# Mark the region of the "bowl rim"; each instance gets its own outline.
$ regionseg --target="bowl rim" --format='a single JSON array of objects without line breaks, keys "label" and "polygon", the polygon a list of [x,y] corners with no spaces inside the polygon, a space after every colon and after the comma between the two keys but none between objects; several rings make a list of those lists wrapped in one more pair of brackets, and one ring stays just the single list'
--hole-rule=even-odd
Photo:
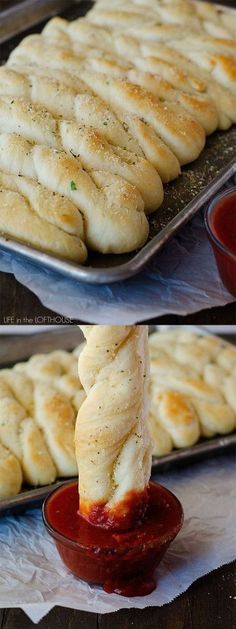
[{"label": "bowl rim", "polygon": [[204,214],[204,219],[205,227],[209,237],[220,251],[229,257],[236,261],[236,254],[226,247],[217,237],[214,233],[211,227],[210,220],[211,215],[213,210],[220,200],[226,198],[224,197],[236,195],[236,186],[232,186],[226,190],[220,192],[216,195],[214,197],[210,202],[206,208]]},{"label": "bowl rim", "polygon": [[[52,490],[45,499],[42,506],[42,516],[44,525],[51,536],[57,541],[75,550],[81,549],[86,552],[91,551],[97,546],[93,545],[85,545],[75,540],[71,539],[55,529],[48,520],[46,512],[48,502],[54,494],[58,493],[69,486],[74,485],[79,481],[76,480],[70,481],[67,482]],[[184,518],[184,513],[182,505],[177,497],[168,489],[162,485],[151,480],[150,483],[158,486],[168,494],[175,503],[179,511],[179,517],[178,522],[167,535],[164,533],[159,536],[160,547],[172,541],[178,534],[183,524]],[[108,554],[112,554],[113,550],[111,546],[103,547],[101,553]],[[127,549],[127,545],[123,547],[125,553],[130,555],[136,551],[137,547]],[[150,547],[154,544],[152,539],[150,542]],[[149,544],[145,542],[146,548]]]}]

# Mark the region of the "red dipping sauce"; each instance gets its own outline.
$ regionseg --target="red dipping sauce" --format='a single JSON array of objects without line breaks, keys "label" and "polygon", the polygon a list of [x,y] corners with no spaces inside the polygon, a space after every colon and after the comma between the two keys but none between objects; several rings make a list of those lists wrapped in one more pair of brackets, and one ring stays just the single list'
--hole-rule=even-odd
[{"label": "red dipping sauce", "polygon": [[155,483],[149,483],[149,502],[143,520],[138,522],[135,527],[127,531],[116,531],[91,524],[79,514],[79,498],[77,481],[62,486],[53,491],[44,502],[43,509],[43,518],[47,529],[54,539],[61,558],[74,575],[92,583],[101,584],[106,592],[115,592],[124,596],[142,596],[151,593],[155,588],[154,571],[165,553],[169,545],[181,528],[183,521],[183,510],[177,498],[165,488]]},{"label": "red dipping sauce", "polygon": [[208,237],[212,245],[218,268],[221,278],[225,286],[232,294],[236,296],[236,188],[230,188],[230,189],[218,195],[212,202],[207,209],[205,215],[205,224],[207,229]]}]

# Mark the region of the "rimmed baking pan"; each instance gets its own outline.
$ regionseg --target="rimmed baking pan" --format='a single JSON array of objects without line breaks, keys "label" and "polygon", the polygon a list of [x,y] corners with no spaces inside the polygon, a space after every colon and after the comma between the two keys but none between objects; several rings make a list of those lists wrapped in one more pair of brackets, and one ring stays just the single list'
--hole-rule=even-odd
[{"label": "rimmed baking pan", "polygon": [[[236,125],[225,132],[217,131],[211,136],[207,138],[206,146],[202,153],[196,161],[182,169],[182,176],[170,183],[165,185],[165,197],[162,206],[149,217],[150,229],[149,240],[141,250],[130,254],[114,255],[105,255],[89,252],[88,261],[84,266],[62,260],[48,254],[40,252],[29,245],[23,244],[11,238],[0,235],[0,249],[13,253],[19,258],[31,261],[36,265],[53,271],[78,281],[95,284],[112,283],[132,276],[139,272],[147,263],[184,224],[191,219],[194,215],[221,187],[228,179],[236,173]],[[74,19],[84,15],[92,7],[93,2],[71,2],[67,3],[63,0],[32,0],[23,0],[21,3],[1,16],[0,40],[1,44],[0,63],[4,63],[12,50],[24,36],[32,32],[37,32],[41,30],[44,24],[40,20],[48,18],[57,12],[68,19]],[[26,24],[29,30],[22,33],[22,24]],[[18,28],[21,32],[16,36],[12,37]],[[11,35],[7,40],[7,31]]]}]

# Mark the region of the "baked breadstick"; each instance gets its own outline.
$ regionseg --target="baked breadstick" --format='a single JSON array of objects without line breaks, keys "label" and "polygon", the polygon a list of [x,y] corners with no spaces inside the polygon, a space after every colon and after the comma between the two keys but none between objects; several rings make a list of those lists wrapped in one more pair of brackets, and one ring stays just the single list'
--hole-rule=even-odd
[{"label": "baked breadstick", "polygon": [[202,51],[199,49],[195,50],[191,48],[190,44],[187,48],[178,41],[175,45],[178,50],[189,59],[202,68],[214,79],[221,85],[231,90],[235,93],[236,89],[236,82],[235,78],[236,72],[236,59],[228,54],[218,53],[210,53]]},{"label": "baked breadstick", "polygon": [[[235,107],[236,102],[235,97],[231,91],[222,87],[204,68],[200,67],[189,58],[183,55],[177,41],[173,43],[174,48],[171,47],[171,43],[167,42],[168,45],[155,42],[147,43],[139,45],[138,41],[121,35],[116,42],[118,50],[125,48],[127,56],[134,57],[146,57],[157,58],[155,63],[159,63],[158,71],[160,76],[152,74],[152,78],[153,84],[160,82],[160,77],[164,82],[168,78],[168,82],[177,92],[181,100],[181,104],[197,116],[197,103],[203,96],[205,102],[201,105],[199,114],[202,116],[202,122],[207,123],[207,116],[214,115],[211,109],[211,100],[218,113],[218,124],[220,128],[228,128],[224,122],[224,117],[229,117],[228,127],[235,119]],[[191,84],[185,82],[184,99],[181,95],[182,91],[181,89],[176,90],[176,78],[179,74],[175,72],[176,66],[181,72],[182,77],[191,75]],[[187,94],[193,97],[193,101],[187,99]],[[160,61],[167,62],[167,66],[160,63]],[[213,124],[213,117],[211,123]]]},{"label": "baked breadstick", "polygon": [[[202,126],[194,120],[188,118],[187,115],[182,117],[166,110],[163,105],[153,98],[143,89],[134,86],[127,81],[122,82],[122,79],[113,79],[104,75],[83,69],[83,65],[73,52],[65,54],[65,50],[36,41],[28,40],[22,42],[18,48],[12,53],[10,62],[26,63],[26,54],[30,54],[30,59],[37,65],[44,63],[57,68],[61,67],[69,72],[79,73],[80,78],[97,94],[110,105],[112,109],[126,112],[145,119],[154,129],[161,138],[178,157],[177,146],[174,140],[176,134],[185,151],[185,157],[180,157],[181,164],[196,158],[203,147],[205,139]],[[189,153],[190,147],[187,138],[190,133],[193,152]],[[170,132],[167,133],[167,126]]]},{"label": "baked breadstick", "polygon": [[167,454],[172,451],[173,447],[173,442],[169,433],[160,423],[157,418],[156,408],[153,413],[152,410],[149,415],[149,427],[150,433],[152,440],[152,449],[153,455],[158,456],[162,456]]},{"label": "baked breadstick", "polygon": [[[87,342],[79,357],[79,376],[87,395],[78,413],[75,434],[75,443],[79,472],[80,511],[88,519],[103,523],[107,526],[128,526],[143,506],[151,468],[151,445],[147,425],[148,399],[148,365],[147,332],[146,326],[98,326],[81,326],[86,338]],[[135,492],[137,499],[137,510],[130,510],[129,502]]]},{"label": "baked breadstick", "polygon": [[[15,66],[11,68],[3,66],[0,70],[0,93],[30,98],[48,109],[54,116],[66,116],[68,120],[75,118],[80,125],[91,127],[100,132],[105,139],[111,144],[124,149],[135,154],[135,156],[145,157],[155,167],[163,182],[177,177],[180,172],[180,166],[176,157],[169,147],[159,138],[154,129],[137,117],[113,111],[102,99],[92,94],[85,82],[75,89],[72,80],[68,79],[69,75],[64,73],[56,79],[54,70],[40,68],[36,67],[32,76],[32,66]],[[155,173],[154,184],[157,179]]]},{"label": "baked breadstick", "polygon": [[[86,249],[82,241],[74,236],[67,234],[55,226],[37,216],[32,210],[24,197],[18,193],[2,188],[0,183],[0,232],[8,236],[34,246],[38,249],[72,261],[77,263],[84,262],[87,256]],[[19,221],[15,220],[18,215]]]},{"label": "baked breadstick", "polygon": [[[35,423],[28,415],[27,410],[16,399],[13,392],[14,386],[9,386],[6,381],[11,382],[16,376],[16,382],[21,373],[13,373],[13,378],[9,378],[8,374],[3,371],[0,375],[0,441],[18,460],[22,467],[23,476],[24,480],[34,485],[42,485],[51,483],[56,477],[56,470],[48,451],[43,436]],[[31,384],[26,382],[28,392]],[[28,399],[26,390],[26,400]]]},{"label": "baked breadstick", "polygon": [[[29,411],[32,416],[34,413],[34,383],[44,383],[52,386],[67,397],[76,411],[78,411],[86,396],[85,392],[80,382],[78,375],[78,356],[82,349],[82,344],[72,352],[60,350],[55,350],[47,354],[35,354],[27,361],[23,363],[17,363],[12,369],[0,371],[0,375],[2,374],[6,380],[6,372],[12,388],[16,397]],[[26,383],[30,383],[30,395],[26,396],[27,388]]]},{"label": "baked breadstick", "polygon": [[205,142],[205,136],[203,128],[196,120],[191,119],[187,116],[176,115],[164,108],[166,107],[151,95],[149,92],[138,86],[132,84],[127,80],[107,78],[101,74],[82,71],[81,74],[82,78],[98,95],[109,103],[114,110],[122,111],[124,101],[126,111],[143,119],[154,128],[158,135],[170,148],[174,153],[181,164],[187,163],[197,158],[204,146]]},{"label": "baked breadstick", "polygon": [[201,430],[201,434],[206,437],[213,436],[218,433],[219,434],[226,434],[230,432],[234,429],[235,425],[235,415],[232,409],[229,405],[222,402],[220,403],[214,404],[204,400],[200,400],[196,398],[192,398],[192,403],[194,407],[197,412],[200,424]]},{"label": "baked breadstick", "polygon": [[168,81],[150,73],[131,70],[128,74],[129,80],[135,84],[142,86],[149,90],[153,95],[165,102],[170,111],[172,109],[171,103],[174,103],[173,111],[178,111],[183,114],[189,114],[197,120],[203,127],[206,133],[210,134],[215,131],[218,125],[218,117],[217,110],[215,106],[206,95],[193,94],[187,93],[182,90],[175,89]]},{"label": "baked breadstick", "polygon": [[17,401],[26,409],[27,413],[31,414],[32,416],[34,408],[33,391],[33,385],[31,380],[26,374],[21,371],[16,371],[14,367],[11,369],[4,369],[0,370],[0,378],[4,380],[13,394]]},{"label": "baked breadstick", "polygon": [[[126,77],[136,84],[141,85],[149,90],[155,85],[154,95],[163,99],[163,93],[167,108],[169,108],[170,93],[173,100],[178,101],[178,105],[183,114],[185,110],[202,124],[207,133],[211,133],[216,129],[218,120],[216,108],[206,95],[203,102],[197,93],[190,95],[194,91],[191,87],[189,96],[180,91],[178,96],[177,91],[170,87],[164,93],[164,86],[158,91],[158,75],[152,75],[152,85],[148,73],[136,69],[139,65],[140,55],[145,57],[152,54],[173,64],[173,49],[163,46],[139,46],[136,40],[130,39],[128,44],[127,39],[120,37],[116,46],[121,47],[121,53],[126,54],[130,59],[129,63],[115,53],[104,58],[100,51],[92,50],[88,56],[87,50],[81,50],[80,55],[84,54],[83,64],[95,72],[100,72],[117,77]],[[14,71],[7,67],[0,69],[0,92],[26,96],[31,98],[32,102],[36,102],[47,108],[53,113],[70,119],[73,114],[73,99],[76,93],[74,86],[68,90],[59,81],[55,81],[55,77],[50,78],[32,74],[32,67],[30,67],[30,75],[27,86],[24,79],[15,78]],[[74,41],[68,38],[67,48],[71,47],[74,53]],[[190,69],[190,63],[182,56],[182,63]],[[59,28],[57,46],[61,46],[61,32]],[[183,75],[183,70],[178,70],[177,74],[175,67],[174,78],[181,72]],[[31,44],[35,45],[39,40],[31,40]],[[46,38],[50,45],[51,39]],[[44,31],[44,37],[49,31]],[[7,80],[3,82],[4,74]],[[198,80],[194,76],[194,83]],[[2,89],[1,86],[1,73],[2,75]]]},{"label": "baked breadstick", "polygon": [[77,475],[77,468],[74,450],[74,430],[75,416],[72,406],[66,396],[51,386],[40,382],[35,384],[34,394],[35,404],[35,420],[43,432],[45,440],[56,467],[58,476],[69,477]]},{"label": "baked breadstick", "polygon": [[0,98],[0,130],[12,133],[19,133],[28,140],[41,144],[46,144],[58,149],[63,149],[70,155],[74,155],[88,172],[101,171],[109,172],[122,178],[138,188],[144,202],[144,206],[147,211],[152,211],[158,208],[163,200],[163,188],[158,174],[151,164],[141,156],[135,156],[131,153],[123,150],[119,147],[112,147],[99,133],[87,127],[79,126],[75,122],[64,120],[60,122],[55,118],[44,108],[31,104],[25,99],[17,97],[13,99],[5,96]]},{"label": "baked breadstick", "polygon": [[[27,201],[32,211],[40,218],[68,234],[75,236],[82,240],[84,239],[84,228],[82,216],[75,205],[70,201],[59,195],[48,190],[34,181],[26,177],[10,175],[5,174],[0,172],[0,185],[3,190],[7,190],[18,193]],[[84,246],[84,254],[86,254],[86,250]],[[81,252],[83,247],[81,243]]]},{"label": "baked breadstick", "polygon": [[163,187],[159,175],[151,164],[142,156],[135,155],[126,149],[111,146],[97,131],[89,129],[86,127],[78,127],[76,123],[63,121],[60,125],[60,132],[63,139],[63,147],[66,151],[79,156],[84,166],[88,172],[93,171],[106,171],[106,176],[109,172],[122,178],[137,188],[143,200],[146,213],[149,213],[157,209],[161,204],[163,200]]},{"label": "baked breadstick", "polygon": [[46,354],[35,354],[25,363],[16,364],[13,371],[24,371],[28,377],[37,382],[45,382],[46,384],[56,386],[59,379],[64,375],[75,375],[77,368],[77,362],[72,353],[61,350],[56,350]]},{"label": "baked breadstick", "polygon": [[[78,157],[87,171],[96,170],[105,170],[121,177],[138,188],[143,198],[146,211],[158,209],[163,200],[163,189],[159,176],[151,164],[141,156],[135,156],[129,151],[124,151],[119,147],[115,148],[108,144],[104,138],[99,133],[70,121],[66,121],[67,113],[71,119],[75,113],[75,93],[70,96],[67,89],[55,85],[54,93],[49,92],[53,85],[38,77],[34,78],[30,77],[28,81],[30,100],[37,103],[32,105],[24,98],[5,96],[0,97],[0,129],[9,133],[20,132],[22,136],[33,142],[48,144],[56,148],[63,149],[68,153]],[[60,122],[46,110],[52,110],[52,102],[58,102],[62,90],[61,100],[65,105],[64,109],[59,107],[55,114],[61,116],[63,111],[64,121]],[[44,107],[38,106],[38,92],[44,94]]]},{"label": "baked breadstick", "polygon": [[17,458],[6,448],[0,443],[0,500],[16,495],[20,491],[22,483],[22,476],[21,467],[19,462]]},{"label": "baked breadstick", "polygon": [[[28,375],[28,380],[30,379],[37,383],[42,382],[48,385],[51,385],[66,395],[67,398],[71,400],[77,411],[78,410],[85,396],[84,391],[78,377],[77,361],[75,356],[72,353],[60,350],[56,350],[47,354],[34,354],[25,364],[16,364],[13,370],[9,370],[14,379],[16,375],[24,377],[24,373]],[[80,390],[77,389],[81,386]]]},{"label": "baked breadstick", "polygon": [[233,371],[236,366],[236,348],[232,346],[227,346],[223,348],[222,348],[220,352],[218,354],[216,359],[219,366],[223,368],[229,374]]},{"label": "baked breadstick", "polygon": [[26,416],[25,409],[16,401],[10,388],[6,383],[3,377],[0,376],[0,442],[7,448],[21,461],[22,453],[19,437],[19,433],[21,422]]},{"label": "baked breadstick", "polygon": [[223,386],[226,375],[225,371],[222,368],[215,364],[209,363],[208,363],[204,366],[203,371],[203,377],[205,382],[210,386],[215,387],[219,389]]},{"label": "baked breadstick", "polygon": [[143,211],[142,201],[138,192],[132,185],[126,183],[125,194],[125,207],[116,207],[111,199],[112,193],[118,191],[122,195],[122,189],[120,181],[114,182],[109,186],[109,172],[106,176],[108,186],[103,188],[103,192],[99,190],[90,176],[73,156],[44,145],[34,145],[17,134],[0,134],[0,169],[5,172],[32,178],[36,180],[51,191],[70,199],[83,213],[85,224],[85,235],[86,241],[91,248],[105,253],[130,251],[142,245],[146,241],[148,233],[148,223]]},{"label": "baked breadstick", "polygon": [[[151,382],[152,416],[151,420],[156,450],[158,452],[158,445],[154,430],[157,423],[157,435],[159,423],[171,436],[176,447],[179,447],[171,430],[180,429],[180,439],[187,439],[185,445],[189,445],[186,424],[190,430],[190,442],[191,440],[191,416],[198,420],[198,433],[205,437],[211,437],[217,434],[226,434],[232,431],[236,424],[235,387],[236,383],[234,371],[236,352],[234,347],[226,346],[224,341],[215,337],[198,335],[188,331],[175,329],[171,331],[154,333],[150,338],[149,343],[151,359]],[[178,408],[183,410],[178,414]],[[189,421],[185,421],[189,416]]]},{"label": "baked breadstick", "polygon": [[192,404],[179,393],[177,391],[167,390],[167,389],[153,398],[153,405],[157,405],[157,418],[163,428],[167,430],[176,448],[188,447],[197,442],[200,436],[200,430],[197,416]]},{"label": "baked breadstick", "polygon": [[[63,44],[71,48],[71,42],[80,42],[86,46],[91,46],[93,41],[95,46],[103,50],[111,51],[129,59],[134,65],[140,63],[145,65],[145,69],[157,71],[158,63],[158,72],[164,79],[168,79],[175,86],[184,88],[191,93],[199,90],[208,92],[208,96],[213,99],[215,107],[220,113],[219,122],[220,128],[226,129],[235,119],[235,103],[231,107],[230,100],[234,96],[227,93],[227,99],[225,99],[224,92],[216,82],[209,78],[207,71],[199,70],[194,59],[187,58],[181,53],[186,34],[182,27],[173,25],[149,26],[144,25],[128,29],[128,35],[117,34],[114,41],[111,36],[111,32],[103,27],[81,20],[70,23],[63,22],[63,28],[56,19],[49,22],[43,33],[46,38],[51,38],[60,46],[62,30],[67,42]],[[186,108],[196,115],[198,119],[207,125],[206,129],[209,134],[214,127],[213,112],[207,111],[211,106],[208,98],[204,107],[199,103],[199,113],[197,109],[197,103],[185,101]],[[203,37],[203,46],[207,41],[208,47],[218,48],[221,46],[225,52],[231,51],[235,43],[214,39]],[[201,41],[194,33],[190,40],[190,51],[192,41],[196,42]],[[232,121],[226,121],[228,106],[231,111]],[[152,43],[140,47],[139,42],[146,39]],[[149,56],[153,61],[154,66],[149,65],[145,58]],[[217,95],[218,90],[224,102],[223,108]],[[169,47],[157,45],[159,41],[167,43]],[[209,127],[206,116],[213,116]],[[109,74],[108,65],[105,72]],[[170,47],[173,41],[174,48]]]},{"label": "baked breadstick", "polygon": [[236,378],[236,374],[228,377],[228,373],[223,383],[223,392],[226,399],[229,405],[234,411],[235,415],[234,416],[234,427],[236,427],[236,400],[235,396]]},{"label": "baked breadstick", "polygon": [[21,422],[19,434],[19,438],[22,452],[21,461],[24,476],[24,480],[31,485],[36,486],[49,484],[55,481],[57,475],[56,472],[56,468],[47,448],[43,434],[38,427],[35,421],[29,417],[27,417]]}]

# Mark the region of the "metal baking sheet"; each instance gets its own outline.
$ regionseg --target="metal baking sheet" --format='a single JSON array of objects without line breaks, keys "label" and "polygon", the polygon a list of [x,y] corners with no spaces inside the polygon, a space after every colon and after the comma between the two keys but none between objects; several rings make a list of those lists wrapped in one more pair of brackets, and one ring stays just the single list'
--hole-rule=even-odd
[{"label": "metal baking sheet", "polygon": [[[0,249],[13,253],[19,258],[28,260],[41,267],[48,268],[69,278],[88,283],[97,284],[110,283],[130,277],[139,272],[146,264],[185,223],[190,220],[203,204],[207,202],[236,171],[236,125],[225,132],[216,131],[212,136],[208,137],[206,145],[198,160],[183,168],[179,178],[170,183],[165,185],[165,197],[162,206],[149,217],[150,233],[148,242],[140,251],[129,254],[115,255],[109,254],[105,255],[90,252],[86,265],[80,265],[59,259],[49,254],[41,252],[27,245],[5,236],[0,236]],[[48,4],[49,9],[47,17],[56,11],[68,19],[74,19],[85,14],[92,6],[93,2],[83,2],[69,3],[69,7],[65,11],[61,10],[66,3],[61,0],[51,0]],[[4,63],[12,50],[26,34],[41,31],[44,23],[40,23],[26,31],[8,39],[1,44],[0,63]],[[27,0],[21,4],[27,6],[27,26],[35,23],[35,15],[36,5],[43,5],[45,18],[45,0],[31,2]],[[17,20],[17,6],[12,14],[11,27],[14,31],[14,19]]]},{"label": "metal baking sheet", "polygon": [[[218,456],[231,451],[235,451],[236,445],[236,434],[218,437],[210,440],[205,440],[191,447],[173,451],[168,455],[161,457],[153,457],[152,473],[161,473],[176,467],[192,464],[201,460],[208,459],[213,456]],[[58,480],[53,484],[38,488],[26,488],[17,495],[13,497],[6,499],[0,501],[0,515],[14,514],[18,514],[30,509],[37,508],[41,506],[44,500],[52,490],[69,481],[76,478]]]},{"label": "metal baking sheet", "polygon": [[[82,334],[78,326],[73,325],[71,326],[58,326],[58,329],[54,329],[40,332],[36,334],[28,334],[26,343],[24,337],[15,335],[0,337],[0,369],[4,367],[11,367],[18,361],[26,360],[34,353],[44,353],[58,349],[64,349],[71,350],[79,344],[82,340]],[[203,439],[194,446],[173,451],[167,455],[161,457],[153,456],[152,473],[156,472],[161,473],[175,467],[186,465],[231,451],[236,448],[236,433],[226,435],[209,439]],[[9,513],[13,514],[23,512],[27,509],[35,508],[40,506],[47,495],[55,488],[61,484],[73,479],[58,479],[54,484],[36,488],[32,488],[26,487],[17,495],[8,499],[0,500],[0,516]],[[203,332],[200,326],[188,326],[195,331],[199,333]],[[156,331],[156,326],[149,326],[149,333]],[[231,345],[230,338],[223,343]],[[173,328],[176,326],[168,326]]]},{"label": "metal baking sheet", "polygon": [[74,478],[68,479],[62,479],[50,485],[44,486],[39,488],[35,488],[25,489],[15,496],[10,498],[6,499],[0,501],[0,516],[19,514],[25,512],[26,510],[33,509],[40,507],[47,496],[52,490],[69,481]]},{"label": "metal baking sheet", "polygon": [[153,456],[152,472],[166,471],[171,468],[194,463],[201,460],[206,459],[212,456],[223,454],[227,451],[236,449],[236,433],[232,434],[210,439],[206,439],[188,448],[182,448],[179,450],[174,450],[170,453],[162,457]]}]

